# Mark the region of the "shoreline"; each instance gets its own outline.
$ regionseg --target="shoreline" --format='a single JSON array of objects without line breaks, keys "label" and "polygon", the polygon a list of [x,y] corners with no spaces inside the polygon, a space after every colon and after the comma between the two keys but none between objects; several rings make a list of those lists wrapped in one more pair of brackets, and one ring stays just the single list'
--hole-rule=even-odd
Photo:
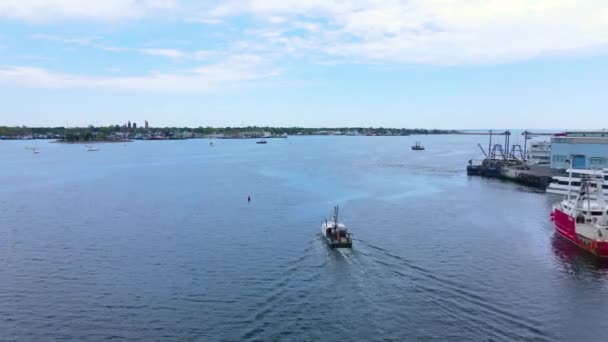
[{"label": "shoreline", "polygon": [[117,140],[97,141],[66,141],[58,140],[50,141],[49,143],[70,144],[87,144],[108,143],[121,143],[132,142],[134,141],[129,139],[127,140]]}]

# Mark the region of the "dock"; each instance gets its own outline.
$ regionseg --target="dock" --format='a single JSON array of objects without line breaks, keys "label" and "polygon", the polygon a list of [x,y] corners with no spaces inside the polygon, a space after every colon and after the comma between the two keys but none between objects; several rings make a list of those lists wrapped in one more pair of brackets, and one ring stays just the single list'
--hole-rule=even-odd
[{"label": "dock", "polygon": [[548,165],[528,165],[522,162],[518,162],[501,160],[490,160],[486,159],[479,165],[474,165],[470,160],[467,169],[468,176],[479,176],[489,178],[495,178],[509,181],[541,189],[545,189],[551,182],[553,177],[563,173],[550,169]]},{"label": "dock", "polygon": [[[559,175],[563,174],[563,171],[554,170],[547,164],[538,164],[530,163],[527,148],[527,141],[529,136],[538,135],[541,133],[523,132],[525,144],[523,148],[519,145],[515,145],[510,146],[510,138],[511,132],[497,133],[489,131],[489,143],[486,150],[480,143],[478,146],[485,158],[479,164],[470,159],[466,168],[468,176],[478,176],[506,180],[541,189],[546,189],[551,182],[553,177]],[[504,145],[500,144],[493,144],[492,139],[493,136],[504,136]],[[468,133],[471,134],[486,134],[482,132],[478,133]]]},{"label": "dock", "polygon": [[514,181],[514,182],[529,186],[542,189],[546,189],[551,182],[553,177],[562,173],[550,169],[548,165],[531,165],[533,166],[528,166],[524,169],[519,169],[507,166],[501,169],[501,178],[507,180]]}]

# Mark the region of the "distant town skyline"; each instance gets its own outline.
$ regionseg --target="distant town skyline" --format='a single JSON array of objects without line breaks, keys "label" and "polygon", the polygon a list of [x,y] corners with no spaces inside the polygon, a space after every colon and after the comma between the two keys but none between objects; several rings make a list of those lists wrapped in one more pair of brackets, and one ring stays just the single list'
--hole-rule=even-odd
[{"label": "distant town skyline", "polygon": [[587,129],[606,127],[608,64],[608,5],[605,1],[541,0],[442,2],[417,0],[380,2],[299,0],[233,0],[200,2],[188,0],[115,0],[107,2],[26,0],[0,2],[0,90],[4,94],[0,107],[0,126],[76,126],[121,124],[129,120],[143,128],[148,120],[151,126],[204,127],[274,126],[279,127],[379,127],[446,129],[503,129],[509,127],[533,129]]}]

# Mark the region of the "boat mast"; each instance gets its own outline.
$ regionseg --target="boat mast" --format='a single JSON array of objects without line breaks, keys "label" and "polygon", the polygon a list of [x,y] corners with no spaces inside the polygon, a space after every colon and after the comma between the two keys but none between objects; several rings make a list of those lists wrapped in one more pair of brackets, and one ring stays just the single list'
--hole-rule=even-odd
[{"label": "boat mast", "polygon": [[590,217],[591,214],[591,210],[590,203],[591,198],[589,182],[587,180],[585,183],[585,191],[587,198],[587,213]]},{"label": "boat mast", "polygon": [[336,206],[334,208],[334,228],[336,228],[337,230],[338,224],[338,214],[339,208],[340,207]]},{"label": "boat mast", "polygon": [[573,168],[572,155],[570,158],[570,165],[568,172],[569,172],[568,187],[567,200],[570,201],[571,199],[571,192],[572,174],[572,166]]},{"label": "boat mast", "polygon": [[489,158],[487,159],[491,159],[492,157],[492,133],[493,133],[491,129],[489,132],[490,133],[489,142],[488,152]]},{"label": "boat mast", "polygon": [[528,159],[527,152],[527,144],[528,136],[528,132],[527,130],[523,132],[524,136],[524,154],[523,158],[525,163]]},{"label": "boat mast", "polygon": [[[596,190],[597,201],[600,208],[606,208],[606,201],[605,199],[603,186],[604,184],[604,176],[605,175],[601,174],[597,181]],[[602,219],[601,224],[606,225],[607,223],[607,216],[608,212],[606,210],[602,210]]]}]

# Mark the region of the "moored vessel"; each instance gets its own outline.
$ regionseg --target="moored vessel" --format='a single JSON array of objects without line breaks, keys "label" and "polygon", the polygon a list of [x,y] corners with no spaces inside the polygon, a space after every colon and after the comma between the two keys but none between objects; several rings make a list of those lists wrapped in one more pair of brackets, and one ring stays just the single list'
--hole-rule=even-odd
[{"label": "moored vessel", "polygon": [[[567,169],[567,174],[554,176],[551,182],[546,189],[546,192],[559,195],[567,195],[570,191],[574,193],[578,192],[582,184],[581,179],[592,177],[595,178],[602,178],[606,181],[608,181],[608,169]],[[602,186],[605,195],[608,195],[608,182],[604,182]]]},{"label": "moored vessel", "polygon": [[425,150],[425,147],[421,145],[419,141],[417,141],[411,148],[412,150],[416,150],[420,151],[421,150]]},{"label": "moored vessel", "polygon": [[328,220],[326,219],[322,226],[322,235],[326,240],[330,248],[352,248],[352,235],[343,223],[340,223],[338,219],[339,207],[335,205],[334,210],[334,214],[332,218]]},{"label": "moored vessel", "polygon": [[[603,187],[605,181],[604,177],[592,176],[580,178],[580,185],[577,192],[573,192],[570,188],[563,200],[553,205],[551,219],[554,223],[556,232],[562,237],[570,241],[585,250],[599,257],[608,257],[608,205],[604,194]],[[568,170],[571,175],[574,170]]]}]

